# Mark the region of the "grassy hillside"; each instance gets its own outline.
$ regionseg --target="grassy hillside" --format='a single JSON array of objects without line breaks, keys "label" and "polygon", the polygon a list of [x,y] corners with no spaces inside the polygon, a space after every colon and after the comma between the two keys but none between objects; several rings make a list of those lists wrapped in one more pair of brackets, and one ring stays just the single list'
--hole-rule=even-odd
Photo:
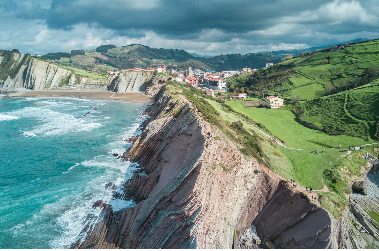
[{"label": "grassy hillside", "polygon": [[362,137],[375,136],[377,133],[377,128],[379,117],[379,79],[370,84],[366,85],[351,90],[340,92],[340,93],[317,99],[301,103],[301,108],[299,111],[299,115],[302,120],[315,125],[330,132]]},{"label": "grassy hillside", "polygon": [[133,45],[119,47],[111,46],[106,47],[101,46],[94,50],[85,51],[81,50],[75,50],[71,52],[64,52],[50,53],[42,56],[43,59],[53,61],[63,65],[79,68],[97,68],[102,71],[111,70],[115,68],[120,69],[124,69],[137,67],[141,68],[156,67],[157,63],[164,62],[170,68],[181,70],[185,70],[189,67],[205,71],[212,70],[220,71],[227,70],[237,70],[245,67],[256,68],[260,68],[265,66],[266,62],[271,62],[278,63],[282,57],[265,54],[251,54],[247,55],[233,54],[224,55],[208,58],[195,57],[183,50],[171,49],[163,49],[151,48],[147,46],[133,44]]},{"label": "grassy hillside", "polygon": [[246,92],[250,95],[261,97],[269,95],[277,95],[291,102],[302,100],[293,110],[298,116],[299,121],[311,128],[334,134],[342,134],[365,138],[379,136],[378,114],[379,90],[378,86],[379,68],[379,39],[370,41],[335,46],[292,58],[287,58],[277,65],[242,76],[238,76],[227,80],[231,90],[235,92]]},{"label": "grassy hillside", "polygon": [[237,78],[230,79],[228,83],[232,90],[238,91],[243,87],[248,92],[255,95],[272,94],[278,94],[285,98],[300,97],[307,100],[332,94],[345,90],[355,88],[369,83],[378,77],[379,57],[379,40],[374,40],[366,42],[347,44],[343,46],[337,46],[309,53],[293,58],[269,68],[260,70],[249,75],[246,80],[242,81]]}]

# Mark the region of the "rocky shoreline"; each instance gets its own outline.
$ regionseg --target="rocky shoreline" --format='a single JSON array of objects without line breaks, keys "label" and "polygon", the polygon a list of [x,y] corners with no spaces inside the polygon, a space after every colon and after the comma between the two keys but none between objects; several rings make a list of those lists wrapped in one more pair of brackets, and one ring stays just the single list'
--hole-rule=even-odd
[{"label": "rocky shoreline", "polygon": [[[253,159],[246,159],[239,151],[237,145],[226,138],[219,129],[207,123],[187,99],[179,95],[179,100],[173,100],[170,95],[166,95],[164,86],[158,84],[149,89],[155,91],[154,102],[146,111],[151,116],[143,123],[141,135],[132,139],[134,145],[121,157],[139,164],[132,177],[124,183],[114,197],[121,200],[133,200],[136,206],[114,212],[110,205],[105,205],[96,224],[88,224],[83,230],[77,242],[72,244],[72,248],[250,248],[255,247],[308,248],[337,248],[335,224],[331,215],[319,206],[310,202],[290,185]],[[215,136],[212,140],[206,139],[209,131]],[[181,109],[180,115],[173,117],[173,111]],[[255,228],[256,234],[245,232]]]}]

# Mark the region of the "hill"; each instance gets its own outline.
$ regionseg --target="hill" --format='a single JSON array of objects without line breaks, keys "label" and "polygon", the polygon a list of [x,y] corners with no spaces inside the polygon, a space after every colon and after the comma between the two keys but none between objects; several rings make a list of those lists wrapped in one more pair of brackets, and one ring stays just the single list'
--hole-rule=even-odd
[{"label": "hill", "polygon": [[297,102],[297,106],[293,106],[293,111],[297,114],[300,121],[309,127],[334,134],[344,134],[362,137],[374,137],[377,133],[378,113],[375,108],[378,104],[378,94],[377,81],[379,70],[379,40],[374,40],[335,46],[310,53],[305,53],[293,58],[283,58],[282,62],[271,67],[254,72],[248,75],[241,75],[227,80],[231,90],[235,92],[246,92],[250,95],[262,97],[266,95],[278,95],[290,102]]},{"label": "hill", "polygon": [[43,59],[72,67],[89,69],[97,68],[101,71],[139,67],[139,68],[156,67],[158,62],[164,62],[170,68],[181,70],[185,70],[189,67],[205,71],[212,70],[220,71],[229,70],[237,70],[245,67],[254,68],[261,68],[265,66],[266,62],[271,62],[276,63],[280,62],[281,57],[258,53],[259,54],[251,54],[247,55],[235,54],[222,55],[210,58],[196,57],[183,50],[171,49],[159,49],[141,45],[135,44],[116,48],[114,45],[100,46],[94,50],[85,51],[81,50],[74,50],[70,52],[65,52],[49,53],[42,56]]}]

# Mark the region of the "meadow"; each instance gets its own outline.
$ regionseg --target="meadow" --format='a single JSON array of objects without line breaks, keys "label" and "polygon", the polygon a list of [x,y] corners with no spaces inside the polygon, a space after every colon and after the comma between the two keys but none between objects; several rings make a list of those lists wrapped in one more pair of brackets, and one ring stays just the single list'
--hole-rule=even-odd
[{"label": "meadow", "polygon": [[336,147],[341,145],[341,149],[345,149],[349,146],[356,145],[354,146],[375,142],[371,139],[366,140],[358,137],[353,137],[345,135],[329,135],[317,130],[307,128],[296,121],[296,116],[290,111],[285,108],[276,109],[254,108],[244,108],[242,102],[238,101],[227,101],[226,103],[234,109],[252,118],[255,122],[263,124],[272,134],[273,137],[276,137],[284,141],[285,145],[289,147],[295,148],[312,150],[313,149],[323,149]]},{"label": "meadow", "polygon": [[[311,187],[315,190],[319,190],[323,189],[324,185],[331,185],[324,179],[323,172],[329,168],[340,165],[340,157],[346,153],[341,151],[351,146],[358,146],[376,142],[372,139],[366,140],[358,137],[354,137],[346,135],[329,135],[320,131],[308,128],[297,122],[294,114],[290,111],[284,108],[278,109],[252,108],[244,108],[242,101],[227,101],[226,103],[236,111],[248,116],[256,122],[261,124],[269,130],[272,136],[281,140],[287,146],[296,149],[290,149],[282,147],[277,147],[278,156],[282,155],[285,156],[278,161],[273,160],[272,170],[288,179],[295,179],[297,183],[303,186]],[[276,156],[265,152],[271,158]],[[263,152],[268,148],[263,147]],[[246,124],[245,127],[250,127]]]}]

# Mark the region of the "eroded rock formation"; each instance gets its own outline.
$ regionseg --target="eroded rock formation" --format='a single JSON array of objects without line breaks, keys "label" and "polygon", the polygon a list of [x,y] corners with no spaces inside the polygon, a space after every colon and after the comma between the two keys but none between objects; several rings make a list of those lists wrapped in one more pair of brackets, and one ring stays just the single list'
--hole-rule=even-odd
[{"label": "eroded rock formation", "polygon": [[153,76],[153,72],[141,72],[143,71],[137,72],[132,71],[128,72],[122,72],[112,80],[112,81],[108,88],[111,91],[118,92],[116,93],[134,92],[138,92],[145,91],[147,85],[149,81]]},{"label": "eroded rock formation", "polygon": [[[96,224],[88,224],[82,232],[77,242],[72,245],[73,248],[212,248],[253,247],[250,243],[262,247],[272,244],[281,247],[334,247],[335,241],[332,237],[333,227],[330,215],[324,210],[309,202],[291,189],[287,183],[253,159],[248,159],[240,153],[237,146],[223,135],[220,129],[213,127],[201,118],[194,107],[183,97],[179,95],[179,100],[174,100],[169,96],[164,95],[164,86],[156,96],[155,104],[148,109],[150,117],[145,123],[143,133],[136,138],[132,146],[122,157],[138,163],[139,167],[131,178],[124,183],[122,191],[114,196],[118,199],[135,201],[135,207],[114,211],[109,204],[103,210]],[[247,230],[256,228],[258,237]],[[207,137],[207,132],[212,132],[212,140]]]},{"label": "eroded rock formation", "polygon": [[75,76],[71,71],[63,68],[51,63],[32,57],[29,55],[20,54],[15,52],[10,55],[8,51],[8,58],[6,58],[0,54],[0,64],[2,71],[6,71],[2,68],[8,68],[6,69],[10,73],[6,75],[1,75],[4,79],[0,81],[0,89],[8,89],[23,88],[37,90],[57,87],[61,85],[73,85],[86,82],[85,78],[79,76]]}]

